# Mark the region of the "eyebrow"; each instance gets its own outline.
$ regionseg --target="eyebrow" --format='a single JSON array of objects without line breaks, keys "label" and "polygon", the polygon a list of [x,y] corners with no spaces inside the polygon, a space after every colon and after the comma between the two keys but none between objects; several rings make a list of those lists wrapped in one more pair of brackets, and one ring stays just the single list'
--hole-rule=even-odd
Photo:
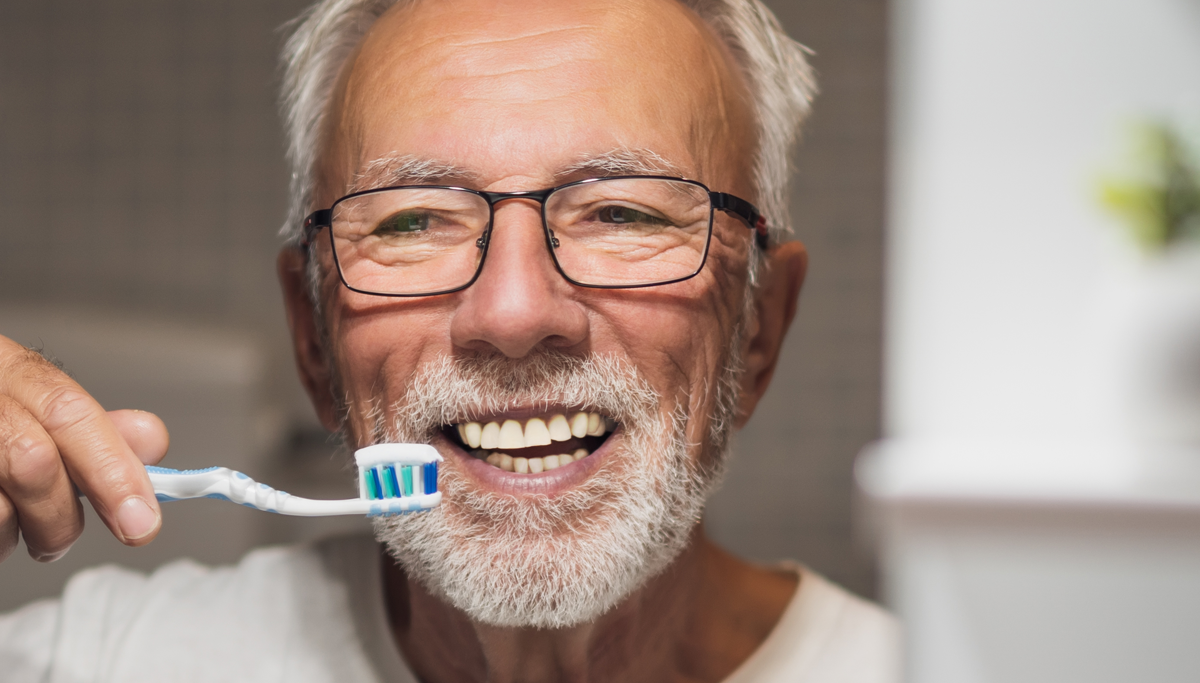
[{"label": "eyebrow", "polygon": [[352,193],[399,185],[438,184],[460,185],[469,184],[478,179],[477,173],[445,163],[409,155],[382,157],[369,162],[355,175],[348,191]]},{"label": "eyebrow", "polygon": [[650,149],[639,149],[619,148],[594,155],[584,155],[577,162],[555,174],[560,180],[570,176],[588,176],[597,177],[627,175],[655,175],[679,177],[687,177],[682,169]]},{"label": "eyebrow", "polygon": [[[432,184],[469,186],[479,181],[480,176],[473,171],[442,162],[410,155],[384,156],[369,162],[353,177],[348,194],[394,186]],[[678,177],[687,177],[680,167],[650,149],[619,148],[596,154],[584,154],[577,161],[555,173],[556,182],[573,177],[606,177],[628,175],[652,175]]]}]

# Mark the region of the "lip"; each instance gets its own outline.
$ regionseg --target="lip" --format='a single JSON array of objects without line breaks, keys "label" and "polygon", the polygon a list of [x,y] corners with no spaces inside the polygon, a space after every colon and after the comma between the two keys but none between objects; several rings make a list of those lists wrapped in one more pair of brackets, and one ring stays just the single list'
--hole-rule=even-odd
[{"label": "lip", "polygon": [[506,471],[475,458],[439,431],[432,440],[432,444],[443,456],[454,461],[480,489],[491,492],[514,495],[557,495],[576,487],[584,481],[600,466],[603,459],[608,456],[615,438],[624,434],[619,426],[598,449],[585,458],[562,467],[539,473],[520,474]]}]

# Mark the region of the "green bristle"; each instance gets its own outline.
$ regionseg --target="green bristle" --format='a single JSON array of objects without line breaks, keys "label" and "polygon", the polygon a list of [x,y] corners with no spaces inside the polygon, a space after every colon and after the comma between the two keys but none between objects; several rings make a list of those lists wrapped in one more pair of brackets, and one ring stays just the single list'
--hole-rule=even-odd
[{"label": "green bristle", "polygon": [[364,475],[367,487],[368,499],[378,499],[382,497],[380,483],[377,474],[373,468],[365,472]]},{"label": "green bristle", "polygon": [[394,466],[388,465],[383,468],[384,479],[389,497],[399,497],[399,485],[396,476]]},{"label": "green bristle", "polygon": [[381,480],[383,484],[385,497],[396,497],[397,495],[396,489],[393,482],[393,478],[390,476],[389,467],[382,467],[382,473]]},{"label": "green bristle", "polygon": [[402,472],[403,478],[404,496],[411,496],[413,491],[413,480],[411,468],[410,466],[404,466]]}]

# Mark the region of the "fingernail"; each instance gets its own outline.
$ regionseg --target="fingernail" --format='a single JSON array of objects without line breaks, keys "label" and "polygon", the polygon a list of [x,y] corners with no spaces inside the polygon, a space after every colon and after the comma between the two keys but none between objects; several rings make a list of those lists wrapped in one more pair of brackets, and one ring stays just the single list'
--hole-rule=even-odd
[{"label": "fingernail", "polygon": [[127,499],[122,503],[117,512],[117,522],[125,541],[140,539],[153,532],[159,523],[159,515],[141,498],[134,496]]},{"label": "fingernail", "polygon": [[38,562],[43,563],[51,563],[60,559],[66,555],[70,549],[69,547],[56,553],[40,554],[35,555],[31,552],[31,557]]}]

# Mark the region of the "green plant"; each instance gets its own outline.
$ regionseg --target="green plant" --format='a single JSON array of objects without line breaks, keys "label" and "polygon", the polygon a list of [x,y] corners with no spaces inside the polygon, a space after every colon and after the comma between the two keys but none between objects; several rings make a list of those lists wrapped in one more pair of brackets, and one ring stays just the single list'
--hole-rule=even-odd
[{"label": "green plant", "polygon": [[1146,249],[1156,251],[1185,240],[1200,240],[1200,161],[1196,152],[1178,130],[1165,123],[1142,124],[1135,131],[1136,144],[1127,166],[1125,178],[1103,180],[1101,191],[1104,204],[1122,218],[1136,240]]}]

